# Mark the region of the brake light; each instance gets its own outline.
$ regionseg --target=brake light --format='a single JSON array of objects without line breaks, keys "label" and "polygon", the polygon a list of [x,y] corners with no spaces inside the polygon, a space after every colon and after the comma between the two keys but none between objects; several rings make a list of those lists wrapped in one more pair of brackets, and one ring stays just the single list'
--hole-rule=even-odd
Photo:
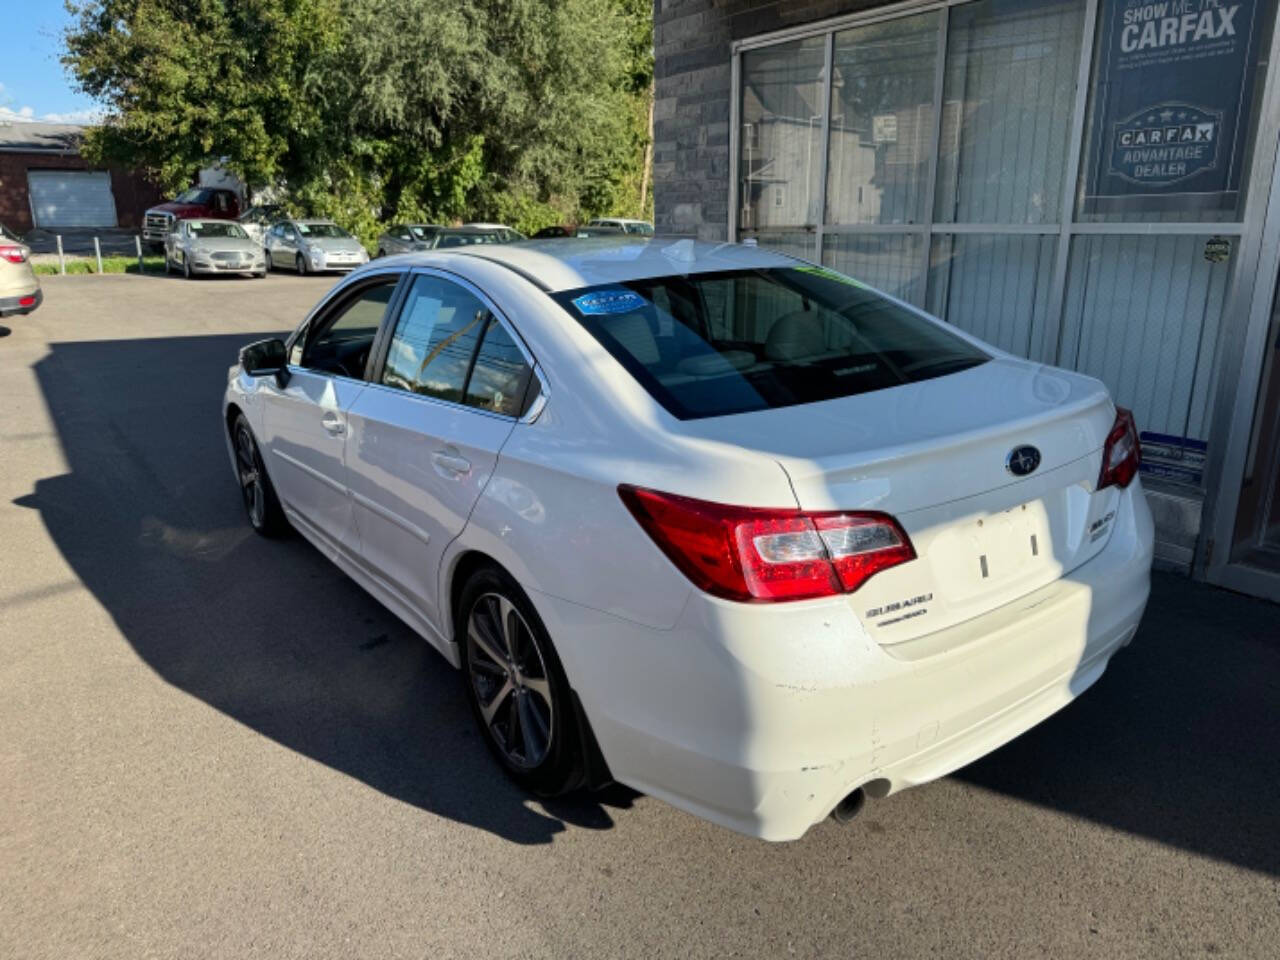
[{"label": "brake light", "polygon": [[890,515],[873,512],[806,512],[794,509],[758,509],[720,504],[624,485],[618,487],[621,499],[656,544],[697,587],[714,595],[738,601],[784,601],[851,593],[879,571],[915,559],[916,554],[904,530]]},{"label": "brake light", "polygon": [[1138,472],[1141,454],[1139,439],[1132,411],[1117,406],[1116,419],[1104,445],[1101,471],[1098,483],[1098,490],[1111,485],[1126,489]]},{"label": "brake light", "polygon": [[25,248],[20,246],[10,245],[4,245],[0,247],[0,258],[12,263],[18,264],[26,262],[28,254]]},{"label": "brake light", "polygon": [[35,295],[30,295],[19,298],[19,307],[27,307],[35,304]]}]

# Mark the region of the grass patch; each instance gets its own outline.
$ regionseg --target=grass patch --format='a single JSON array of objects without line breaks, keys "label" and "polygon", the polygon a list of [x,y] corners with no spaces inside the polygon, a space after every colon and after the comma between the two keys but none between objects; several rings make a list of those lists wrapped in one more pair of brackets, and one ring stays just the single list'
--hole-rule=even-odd
[{"label": "grass patch", "polygon": [[[127,255],[125,256],[106,256],[102,258],[103,273],[116,274],[126,273],[135,274],[140,271],[137,256]],[[68,275],[97,273],[96,259],[91,258],[67,258],[66,263],[66,271]],[[151,274],[161,274],[165,272],[165,259],[163,255],[144,255],[145,272]],[[32,263],[35,274],[44,276],[60,274],[59,265],[55,262]]]}]

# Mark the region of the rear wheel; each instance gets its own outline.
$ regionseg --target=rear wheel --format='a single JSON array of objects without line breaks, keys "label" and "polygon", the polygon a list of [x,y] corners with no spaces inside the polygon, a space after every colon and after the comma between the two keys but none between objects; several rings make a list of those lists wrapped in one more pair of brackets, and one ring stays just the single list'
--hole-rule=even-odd
[{"label": "rear wheel", "polygon": [[455,634],[459,643],[468,696],[485,741],[510,777],[523,787],[541,796],[556,796],[580,786],[584,780],[581,744],[567,681],[550,638],[527,597],[511,577],[498,568],[481,568],[466,584],[456,613]]},{"label": "rear wheel", "polygon": [[233,435],[237,472],[243,500],[250,524],[256,532],[263,536],[276,537],[288,530],[288,522],[267,473],[251,429],[245,415],[239,414],[234,424]]}]

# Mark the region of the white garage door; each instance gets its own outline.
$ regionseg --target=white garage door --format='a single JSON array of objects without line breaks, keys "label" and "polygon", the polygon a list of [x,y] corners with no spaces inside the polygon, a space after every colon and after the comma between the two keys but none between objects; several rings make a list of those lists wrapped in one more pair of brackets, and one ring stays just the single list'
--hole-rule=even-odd
[{"label": "white garage door", "polygon": [[109,173],[98,171],[28,171],[29,194],[35,226],[47,229],[74,227],[116,227],[117,220]]}]

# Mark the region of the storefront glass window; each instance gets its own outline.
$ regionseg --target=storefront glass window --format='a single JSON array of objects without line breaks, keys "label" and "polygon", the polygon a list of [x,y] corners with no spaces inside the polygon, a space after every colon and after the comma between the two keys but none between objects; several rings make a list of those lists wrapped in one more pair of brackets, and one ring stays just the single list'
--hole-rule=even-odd
[{"label": "storefront glass window", "polygon": [[816,225],[820,201],[819,183],[822,154],[825,43],[823,37],[816,37],[744,53],[742,59],[741,123],[739,161],[739,228],[749,230]]},{"label": "storefront glass window", "polygon": [[925,241],[919,233],[876,233],[829,234],[824,240],[823,265],[857,278],[882,291],[919,306],[924,302]]},{"label": "storefront glass window", "polygon": [[949,21],[934,219],[940,222],[998,223],[1054,223],[1060,221],[1085,7],[1083,0],[985,0],[952,8]]},{"label": "storefront glass window", "polygon": [[1058,237],[1054,235],[1038,236],[1026,235],[964,234],[934,236],[930,259],[927,310],[958,327],[1006,351],[1021,356],[1042,356]]},{"label": "storefront glass window", "polygon": [[1074,237],[1072,243],[1059,358],[1060,365],[1095,376],[1106,384],[1118,404],[1133,409],[1140,431],[1163,434],[1180,443],[1208,440],[1210,418],[1210,383],[1216,346],[1232,268],[1233,244],[1224,249],[1219,238],[1186,235],[1140,236],[1090,235]]},{"label": "storefront glass window", "polygon": [[932,13],[872,24],[835,34],[831,101],[831,134],[827,197],[827,222],[831,224],[907,224],[925,221],[934,129],[933,107],[939,35],[939,14]]}]

